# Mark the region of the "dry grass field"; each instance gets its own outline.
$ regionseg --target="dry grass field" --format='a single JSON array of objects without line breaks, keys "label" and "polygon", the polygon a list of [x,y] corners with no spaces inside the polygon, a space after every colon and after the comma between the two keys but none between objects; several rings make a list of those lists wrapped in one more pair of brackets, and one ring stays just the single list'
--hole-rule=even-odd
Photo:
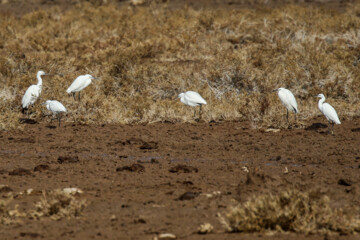
[{"label": "dry grass field", "polygon": [[[0,239],[172,239],[176,239],[313,240],[356,240],[360,232],[360,126],[360,2],[350,0],[222,0],[26,0],[0,0]],[[36,74],[40,69],[52,75],[43,77],[43,92],[30,113],[31,121],[26,121],[20,105],[23,94],[30,85],[37,83]],[[335,127],[335,136],[327,134],[326,120],[317,107],[319,93],[324,93],[328,101],[337,111],[342,124]],[[296,123],[290,115],[290,124],[286,123],[286,111],[273,89],[285,87],[293,92],[298,102],[300,111]],[[176,96],[186,90],[198,91],[207,101],[201,119],[193,119],[193,109],[182,104]],[[76,77],[83,74],[91,74],[98,79],[81,92],[82,101],[75,101],[65,91]],[[68,110],[61,128],[50,122],[49,113],[41,103],[49,99],[61,101]]]},{"label": "dry grass field", "polygon": [[[203,120],[250,120],[255,128],[268,127],[285,127],[285,109],[271,90],[280,87],[289,88],[297,98],[300,114],[297,126],[302,127],[305,121],[319,115],[315,94],[324,93],[328,100],[337,110],[341,120],[360,115],[360,67],[360,3],[342,4],[340,10],[322,5],[283,5],[279,7],[259,7],[193,8],[188,6],[172,7],[171,2],[156,1],[140,6],[133,6],[126,2],[122,4],[80,1],[65,10],[56,6],[20,15],[1,13],[0,18],[0,79],[2,86],[0,93],[0,125],[2,129],[22,128],[18,121],[22,116],[20,102],[27,87],[36,83],[36,71],[41,70],[54,75],[44,77],[42,94],[30,116],[38,121],[45,121],[45,108],[39,104],[48,99],[55,99],[60,101],[69,109],[65,121],[83,123],[139,123],[163,121],[180,122],[192,121],[193,110],[181,104],[176,97],[180,92],[188,90],[198,91],[208,102],[203,115]],[[64,91],[78,75],[89,73],[100,79],[83,91],[81,103],[75,101]]]}]

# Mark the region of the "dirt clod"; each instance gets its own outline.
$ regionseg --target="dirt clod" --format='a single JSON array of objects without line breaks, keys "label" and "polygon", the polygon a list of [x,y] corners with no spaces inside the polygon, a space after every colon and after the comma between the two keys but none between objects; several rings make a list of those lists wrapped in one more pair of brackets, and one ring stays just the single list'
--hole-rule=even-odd
[{"label": "dirt clod", "polygon": [[59,164],[68,163],[78,163],[79,161],[79,160],[78,156],[73,156],[75,157],[69,156],[62,156],[58,157],[58,160],[57,160]]},{"label": "dirt clod", "polygon": [[157,149],[158,147],[158,143],[156,142],[145,142],[144,144],[140,146],[140,149],[145,150]]},{"label": "dirt clod", "polygon": [[116,170],[118,172],[122,171],[139,172],[143,172],[145,171],[145,167],[143,165],[135,163],[136,164],[133,164],[129,166],[118,167]]},{"label": "dirt clod", "polygon": [[16,169],[12,170],[14,171],[9,172],[9,175],[14,176],[22,176],[31,175],[31,171],[27,169],[22,168],[18,168]]},{"label": "dirt clod", "polygon": [[339,185],[346,186],[351,186],[352,184],[352,182],[348,179],[339,179],[338,182]]},{"label": "dirt clod", "polygon": [[173,167],[169,169],[169,172],[174,173],[190,173],[194,172],[197,173],[198,171],[198,169],[196,167],[190,166],[180,164],[178,165]]},{"label": "dirt clod", "polygon": [[179,200],[190,200],[195,198],[199,196],[200,194],[200,192],[185,192],[185,193],[181,195],[178,199]]},{"label": "dirt clod", "polygon": [[34,167],[34,169],[35,173],[36,171],[41,172],[47,170],[51,169],[50,168],[48,165],[44,164],[41,164]]}]

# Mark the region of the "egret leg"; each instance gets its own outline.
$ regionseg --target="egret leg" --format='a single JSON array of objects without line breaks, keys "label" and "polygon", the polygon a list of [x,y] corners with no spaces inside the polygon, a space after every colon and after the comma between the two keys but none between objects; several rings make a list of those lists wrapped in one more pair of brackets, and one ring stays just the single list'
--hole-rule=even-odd
[{"label": "egret leg", "polygon": [[27,109],[27,117],[29,120],[29,106]]},{"label": "egret leg", "polygon": [[80,97],[80,90],[79,92],[79,96],[78,94],[79,100],[79,102],[81,98]]},{"label": "egret leg", "polygon": [[194,119],[196,115],[196,108],[194,108]]},{"label": "egret leg", "polygon": [[200,120],[202,116],[202,104],[200,104],[199,117]]},{"label": "egret leg", "polygon": [[334,135],[334,121],[332,124],[332,135]]},{"label": "egret leg", "polygon": [[72,93],[74,100],[75,101],[76,101],[75,94],[75,92]]},{"label": "egret leg", "polygon": [[288,124],[288,109],[286,110],[287,112],[286,116],[287,122]]},{"label": "egret leg", "polygon": [[296,123],[296,112],[294,117],[295,121]]},{"label": "egret leg", "polygon": [[59,123],[59,127],[60,127],[61,117],[61,113],[59,113],[58,116]]}]

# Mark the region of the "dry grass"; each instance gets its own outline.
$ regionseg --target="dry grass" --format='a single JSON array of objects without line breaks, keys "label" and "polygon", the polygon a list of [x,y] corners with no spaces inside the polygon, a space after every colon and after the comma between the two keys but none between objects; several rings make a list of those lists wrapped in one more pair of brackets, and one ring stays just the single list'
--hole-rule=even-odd
[{"label": "dry grass", "polygon": [[[36,83],[35,73],[40,69],[56,75],[44,77],[43,92],[32,117],[45,122],[40,103],[48,99],[60,100],[69,110],[65,120],[86,123],[136,123],[162,121],[191,121],[193,111],[174,99],[181,91],[192,90],[198,91],[208,102],[203,115],[204,120],[250,120],[254,127],[285,127],[285,110],[272,89],[283,86],[291,89],[297,98],[300,112],[300,122],[318,115],[317,100],[311,96],[321,92],[328,96],[328,102],[336,108],[341,119],[349,119],[360,114],[360,71],[359,67],[360,45],[360,5],[355,3],[341,12],[314,7],[288,6],[271,9],[216,9],[168,8],[166,4],[149,4],[139,7],[114,7],[111,3],[100,6],[93,1],[76,4],[69,11],[62,11],[57,8],[29,13],[20,18],[4,15],[0,15],[0,78],[3,88],[0,92],[0,125],[2,129],[19,128],[18,120],[22,117],[20,106],[21,98],[28,86]],[[101,79],[83,91],[81,103],[75,102],[64,91],[79,74],[90,73]]]},{"label": "dry grass", "polygon": [[22,217],[25,215],[19,211],[16,205],[14,209],[10,209],[10,203],[12,200],[12,198],[5,200],[0,200],[0,224],[4,224],[8,225],[9,224],[18,223],[19,221],[18,217]]},{"label": "dry grass", "polygon": [[35,210],[30,213],[31,217],[35,218],[48,217],[53,218],[51,219],[58,220],[64,218],[72,218],[80,216],[81,212],[82,212],[86,205],[86,201],[78,199],[72,194],[66,192],[62,190],[57,190],[49,192],[44,192],[42,197],[40,201],[35,204]]},{"label": "dry grass", "polygon": [[360,226],[359,209],[346,213],[341,209],[335,209],[330,206],[330,199],[326,196],[320,195],[314,192],[310,193],[306,193],[295,190],[288,190],[276,195],[267,194],[261,195],[235,207],[230,210],[222,221],[225,225],[228,231],[237,232],[249,232],[272,231],[277,231],[282,232],[286,231],[309,234],[315,233],[320,234],[324,234],[334,232],[345,234],[360,232]]}]

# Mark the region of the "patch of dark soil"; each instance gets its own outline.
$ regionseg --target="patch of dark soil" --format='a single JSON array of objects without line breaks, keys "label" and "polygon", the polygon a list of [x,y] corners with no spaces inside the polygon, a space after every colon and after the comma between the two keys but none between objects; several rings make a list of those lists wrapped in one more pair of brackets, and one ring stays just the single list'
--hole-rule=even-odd
[{"label": "patch of dark soil", "polygon": [[338,182],[339,185],[346,186],[351,186],[352,184],[352,182],[348,179],[339,179]]},{"label": "patch of dark soil", "polygon": [[135,164],[137,163],[133,164],[129,166],[118,167],[116,170],[118,172],[122,171],[139,172],[143,172],[145,171],[145,167],[143,165],[139,164]]},{"label": "patch of dark soil", "polygon": [[184,165],[180,164],[177,164],[179,165],[170,168],[169,171],[169,172],[174,173],[190,173],[194,172],[196,173],[198,172],[198,168],[191,166]]},{"label": "patch of dark soil", "polygon": [[148,150],[157,149],[158,147],[158,143],[156,142],[144,142],[140,147],[140,149],[144,150]]},{"label": "patch of dark soil", "polygon": [[354,128],[350,130],[353,132],[360,132],[360,128]]},{"label": "patch of dark soil", "polygon": [[329,127],[325,124],[321,123],[314,123],[308,127],[305,128],[305,130],[315,130],[324,128],[328,128]]},{"label": "patch of dark soil", "polygon": [[6,185],[0,185],[0,193],[6,193],[13,192],[13,189]]},{"label": "patch of dark soil", "polygon": [[57,160],[59,164],[68,163],[78,163],[79,161],[79,160],[78,156],[59,156]]},{"label": "patch of dark soil", "polygon": [[180,201],[186,200],[190,200],[195,198],[199,196],[200,194],[200,192],[186,192],[180,196],[175,200],[182,200]]},{"label": "patch of dark soil", "polygon": [[20,118],[19,121],[20,123],[25,124],[34,124],[38,123],[36,120],[32,119],[24,118]]},{"label": "patch of dark soil", "polygon": [[41,172],[47,170],[51,169],[50,168],[48,165],[44,164],[41,164],[34,167],[34,169],[35,173],[37,171]]},{"label": "patch of dark soil", "polygon": [[31,175],[31,171],[27,169],[21,168],[16,168],[18,169],[14,169],[14,170],[9,172],[9,175],[14,176],[22,176]]}]

